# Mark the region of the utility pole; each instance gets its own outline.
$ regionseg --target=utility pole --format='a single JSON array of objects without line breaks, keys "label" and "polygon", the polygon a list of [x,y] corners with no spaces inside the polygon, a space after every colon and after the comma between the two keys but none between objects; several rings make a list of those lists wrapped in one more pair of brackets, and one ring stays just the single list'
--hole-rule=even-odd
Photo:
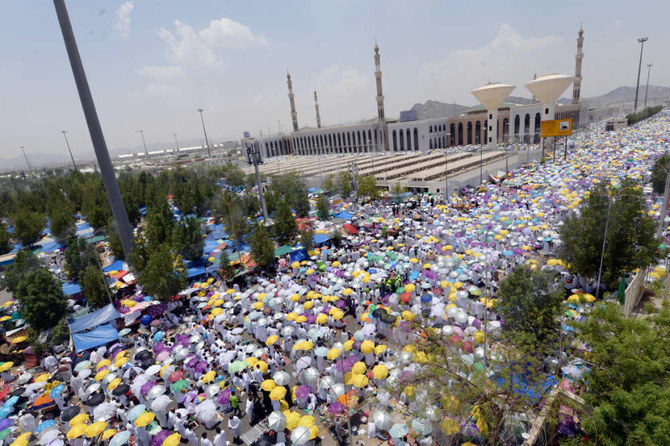
[{"label": "utility pole", "polygon": [[638,38],[637,40],[641,45],[640,50],[640,54],[638,72],[637,77],[635,97],[634,104],[634,113],[637,109],[638,97],[640,77],[641,70],[641,66],[643,51],[644,44],[648,39],[648,37],[641,37],[643,38]]},{"label": "utility pole", "polygon": [[71,151],[71,148],[68,140],[66,135],[67,131],[64,130],[60,132],[64,135],[64,136],[66,143],[72,162],[74,170],[78,170],[77,169],[73,155]]},{"label": "utility pole", "polygon": [[448,167],[448,152],[446,148],[445,149],[445,204],[449,204],[449,195],[448,176],[449,172]]},{"label": "utility pole", "polygon": [[19,148],[20,148],[23,154],[29,172],[32,177],[33,174],[32,167],[29,162],[26,154],[24,150],[24,146],[20,146]]},{"label": "utility pole", "polygon": [[248,164],[253,165],[255,170],[256,184],[258,188],[261,205],[262,212],[264,217],[264,222],[266,226],[270,223],[269,222],[263,190],[262,185],[260,180],[259,165],[263,163],[260,151],[260,147],[254,142],[246,146],[247,158]]},{"label": "utility pole", "polygon": [[67,10],[64,0],[53,0],[59,23],[73,73],[74,78],[93,144],[110,205],[126,259],[130,256],[133,233],[115,175],[113,167],[98,117],[80,56]]},{"label": "utility pole", "polygon": [[204,109],[200,108],[199,107],[198,111],[200,114],[202,126],[208,153],[208,156],[211,157],[210,145],[208,139],[207,135],[204,121],[203,114]]},{"label": "utility pole", "polygon": [[177,133],[173,134],[175,141],[176,147],[176,151],[179,151],[179,143],[177,138],[177,134],[175,134]]},{"label": "utility pole", "polygon": [[654,64],[647,64],[648,69],[648,73],[645,91],[644,107],[646,108],[647,106],[648,91],[649,85],[650,74],[650,70],[653,65]]}]

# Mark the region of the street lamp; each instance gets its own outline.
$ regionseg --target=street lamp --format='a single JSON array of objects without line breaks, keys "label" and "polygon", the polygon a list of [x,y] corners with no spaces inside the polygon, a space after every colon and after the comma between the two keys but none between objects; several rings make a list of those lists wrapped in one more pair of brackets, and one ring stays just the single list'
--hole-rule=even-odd
[{"label": "street lamp", "polygon": [[207,135],[204,121],[203,114],[204,109],[200,108],[197,110],[200,114],[202,124],[205,141],[208,153],[208,156],[211,157],[210,145],[208,139]]},{"label": "street lamp", "polygon": [[256,184],[258,188],[260,201],[265,224],[268,225],[269,222],[268,217],[264,195],[260,179],[259,169],[258,166],[263,163],[261,155],[260,148],[256,142],[246,143],[246,148],[247,160],[248,164],[253,165],[255,170]]},{"label": "street lamp", "polygon": [[175,141],[176,147],[175,151],[179,152],[179,143],[177,138],[177,134],[175,134],[177,133],[173,134]]},{"label": "street lamp", "polygon": [[71,146],[70,148],[69,142],[66,135],[67,131],[64,130],[60,132],[64,135],[64,136],[66,143],[72,162],[74,170],[78,170],[77,169],[73,155],[71,151]]},{"label": "street lamp", "polygon": [[638,97],[639,84],[640,78],[641,66],[643,51],[644,44],[648,39],[648,37],[641,37],[643,38],[638,38],[637,40],[641,45],[640,50],[640,54],[638,72],[637,78],[636,89],[634,104],[634,113],[637,109]]},{"label": "street lamp", "polygon": [[23,155],[27,166],[30,174],[31,175],[33,174],[32,169],[32,168],[29,162],[26,154],[24,150],[24,146],[20,146],[19,148],[21,149]]},{"label": "street lamp", "polygon": [[646,84],[645,93],[644,106],[646,109],[647,105],[647,101],[649,84],[650,74],[650,70],[653,65],[654,64],[647,64],[648,70],[647,82]]}]

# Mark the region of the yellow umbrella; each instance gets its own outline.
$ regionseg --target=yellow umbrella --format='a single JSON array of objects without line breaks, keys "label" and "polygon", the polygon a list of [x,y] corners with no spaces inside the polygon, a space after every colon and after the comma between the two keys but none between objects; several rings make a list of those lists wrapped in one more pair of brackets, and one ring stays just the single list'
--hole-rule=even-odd
[{"label": "yellow umbrella", "polygon": [[109,369],[105,369],[100,371],[95,375],[94,380],[96,381],[100,381],[106,377],[110,372]]},{"label": "yellow umbrella", "polygon": [[296,412],[290,411],[289,412],[288,410],[283,412],[286,418],[286,427],[290,430],[292,430],[296,428],[301,418],[300,414]]},{"label": "yellow umbrella", "polygon": [[117,429],[113,429],[109,428],[111,429],[106,429],[102,434],[102,440],[106,440],[110,438],[116,434],[117,433]]},{"label": "yellow umbrella", "polygon": [[144,427],[151,423],[155,418],[155,414],[152,412],[145,412],[136,419],[134,424],[138,427]]},{"label": "yellow umbrella", "polygon": [[419,262],[418,258],[411,258],[410,261],[412,263],[419,263]]},{"label": "yellow umbrella", "polygon": [[345,288],[342,292],[343,295],[348,296],[352,294],[353,293],[353,289],[349,288]]},{"label": "yellow umbrella", "polygon": [[293,346],[293,350],[302,351],[311,350],[314,346],[314,344],[310,341],[303,341]]},{"label": "yellow umbrella", "polygon": [[85,431],[85,435],[89,438],[91,438],[95,437],[103,432],[107,426],[107,422],[103,421],[99,421],[92,424],[86,427]]},{"label": "yellow umbrella", "polygon": [[414,291],[415,289],[415,285],[413,284],[407,284],[405,287],[405,291],[410,293]]},{"label": "yellow umbrella", "polygon": [[284,398],[286,394],[286,388],[284,387],[276,387],[270,392],[270,396],[271,400],[280,400]]},{"label": "yellow umbrella", "polygon": [[269,346],[275,343],[278,339],[278,335],[272,335],[268,337],[265,342],[266,346]]},{"label": "yellow umbrella", "polygon": [[327,354],[327,359],[332,360],[333,360],[340,356],[342,352],[341,351],[339,348],[333,348],[329,350]]},{"label": "yellow umbrella", "polygon": [[121,378],[119,378],[117,377],[108,384],[108,390],[113,390],[120,385],[122,381]]},{"label": "yellow umbrella", "polygon": [[374,350],[374,354],[377,355],[378,355],[386,351],[387,350],[387,346],[382,344],[378,344],[380,345],[375,346]]},{"label": "yellow umbrella", "polygon": [[375,347],[374,342],[373,342],[369,340],[366,340],[362,342],[361,347],[361,351],[364,353],[371,353],[373,352]]},{"label": "yellow umbrella", "polygon": [[163,441],[162,446],[176,446],[180,444],[181,436],[180,434],[175,432],[169,436]]},{"label": "yellow umbrella", "polygon": [[353,365],[352,369],[352,373],[355,374],[363,374],[366,372],[367,368],[366,364],[362,361],[358,361]]},{"label": "yellow umbrella", "polygon": [[28,440],[31,435],[31,432],[24,432],[15,439],[10,445],[11,446],[25,446],[28,444]]},{"label": "yellow umbrella", "polygon": [[43,373],[34,379],[34,382],[38,383],[40,382],[44,382],[48,380],[49,380],[50,376],[48,373]]},{"label": "yellow umbrella", "polygon": [[1,365],[0,366],[0,372],[4,372],[12,368],[14,364],[12,361],[8,361],[10,362],[6,362]]},{"label": "yellow umbrella", "polygon": [[268,370],[269,366],[267,362],[261,360],[256,363],[256,366],[260,368],[261,372],[264,373]]},{"label": "yellow umbrella", "polygon": [[216,371],[213,370],[208,372],[202,377],[202,381],[205,385],[206,384],[212,381],[216,376]]},{"label": "yellow umbrella", "polygon": [[455,435],[460,431],[460,427],[459,422],[451,418],[446,417],[441,423],[440,426],[442,430],[445,435]]},{"label": "yellow umbrella", "polygon": [[368,378],[364,374],[354,373],[353,373],[347,383],[348,384],[360,388],[366,387],[369,381]]},{"label": "yellow umbrella", "polygon": [[223,314],[223,309],[219,307],[217,307],[213,309],[210,314],[215,317],[219,315]]},{"label": "yellow umbrella", "polygon": [[111,361],[108,359],[103,359],[103,360],[98,363],[97,362],[96,369],[100,370],[98,369],[101,369],[103,367],[111,365]]},{"label": "yellow umbrella", "polygon": [[6,316],[8,315],[4,316],[0,318],[0,322],[4,322],[10,320],[11,318],[11,316]]},{"label": "yellow umbrella", "polygon": [[126,356],[117,357],[119,356],[116,357],[114,365],[118,368],[119,368],[126,364],[129,360],[130,359]]},{"label": "yellow umbrella", "polygon": [[386,366],[380,364],[373,367],[372,373],[373,372],[374,379],[385,379],[389,374],[389,372]]},{"label": "yellow umbrella", "polygon": [[69,422],[69,426],[73,426],[86,423],[90,418],[89,414],[85,413],[81,413],[73,417]]},{"label": "yellow umbrella", "polygon": [[315,322],[318,324],[326,324],[328,321],[328,317],[326,314],[322,313],[320,313],[316,318]]},{"label": "yellow umbrella", "polygon": [[354,342],[354,340],[351,340],[351,339],[343,343],[343,350],[345,351],[349,351],[353,348]]},{"label": "yellow umbrella", "polygon": [[249,357],[245,359],[245,361],[249,366],[254,367],[259,361],[257,358],[253,357]]},{"label": "yellow umbrella", "polygon": [[261,389],[265,391],[272,391],[275,387],[276,389],[277,385],[274,380],[270,379],[265,379],[261,384]]},{"label": "yellow umbrella", "polygon": [[402,312],[402,316],[403,320],[408,321],[413,321],[415,317],[413,313],[412,313],[408,310],[406,310]]},{"label": "yellow umbrella", "polygon": [[318,436],[319,432],[318,426],[314,425],[313,425],[309,428],[310,434],[310,440],[314,439]]},{"label": "yellow umbrella", "polygon": [[256,302],[252,304],[252,308],[259,310],[263,308],[263,303],[261,302]]},{"label": "yellow umbrella", "polygon": [[298,426],[303,426],[308,428],[315,424],[316,422],[316,418],[310,415],[303,415],[298,422]]},{"label": "yellow umbrella", "polygon": [[69,439],[74,439],[79,437],[85,434],[87,427],[87,425],[83,424],[78,424],[74,426],[67,432],[66,437]]},{"label": "yellow umbrella", "polygon": [[307,301],[306,303],[305,301],[304,307],[305,309],[309,309],[313,308],[314,303],[312,302],[314,301]]},{"label": "yellow umbrella", "polygon": [[13,344],[18,344],[27,340],[27,337],[25,336],[19,336],[15,338],[10,342]]},{"label": "yellow umbrella", "polygon": [[265,293],[259,293],[257,296],[257,301],[261,301],[267,297],[267,294]]},{"label": "yellow umbrella", "polygon": [[344,317],[344,313],[341,310],[337,309],[331,314],[331,315],[334,320],[340,320]]}]

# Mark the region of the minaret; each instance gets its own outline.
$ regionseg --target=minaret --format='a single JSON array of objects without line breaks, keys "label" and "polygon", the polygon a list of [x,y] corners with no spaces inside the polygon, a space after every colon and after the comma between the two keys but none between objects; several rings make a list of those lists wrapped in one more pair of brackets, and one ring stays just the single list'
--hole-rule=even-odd
[{"label": "minaret", "polygon": [[318,99],[316,89],[314,92],[314,97],[316,116],[317,128],[321,128],[321,121],[319,109]]},{"label": "minaret", "polygon": [[380,66],[380,57],[378,44],[375,43],[374,51],[375,71],[377,94],[376,98],[377,104],[379,127],[380,125],[381,141],[377,142],[382,149],[387,151],[389,150],[387,125],[385,120],[384,105],[384,99],[382,87],[382,74]]},{"label": "minaret", "polygon": [[[532,98],[532,103],[536,103],[537,101],[537,99],[535,95],[533,93]],[[536,80],[537,79],[537,75],[535,71],[534,73],[533,80]]]},{"label": "minaret", "polygon": [[578,33],[577,46],[577,53],[575,56],[575,74],[576,80],[574,81],[572,103],[576,104],[580,102],[580,94],[581,84],[582,78],[581,73],[583,54],[582,50],[584,38],[583,37],[583,29],[580,23],[580,28]]},{"label": "minaret", "polygon": [[292,87],[292,82],[291,78],[290,73],[287,72],[287,82],[289,94],[288,95],[290,102],[291,112],[291,116],[293,128],[294,131],[298,131],[298,127],[297,114],[295,106],[294,95]]}]

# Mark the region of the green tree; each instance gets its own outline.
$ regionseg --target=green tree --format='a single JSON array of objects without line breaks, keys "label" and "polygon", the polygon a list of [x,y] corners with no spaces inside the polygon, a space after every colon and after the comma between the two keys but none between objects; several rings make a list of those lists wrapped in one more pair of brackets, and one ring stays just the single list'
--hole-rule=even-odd
[{"label": "green tree", "polygon": [[391,188],[391,193],[397,195],[403,194],[403,193],[407,192],[407,188],[400,183],[398,181],[396,184],[395,182]]},{"label": "green tree", "polygon": [[26,209],[22,209],[15,215],[15,226],[14,233],[17,239],[25,246],[32,246],[35,242],[39,240],[41,232],[42,232],[45,226],[46,220],[42,213],[30,211]]},{"label": "green tree", "polygon": [[374,175],[366,175],[360,178],[360,182],[358,190],[358,196],[366,196],[372,199],[379,199],[379,193]]},{"label": "green tree", "polygon": [[200,227],[200,223],[198,219],[192,216],[187,218],[175,227],[175,236],[173,237],[175,241],[175,248],[185,259],[192,260],[200,259],[203,255],[204,239]]},{"label": "green tree", "polygon": [[341,196],[346,198],[350,195],[351,191],[352,178],[350,173],[347,170],[340,172],[340,173],[337,179],[337,188],[338,192]]},{"label": "green tree", "polygon": [[158,246],[166,243],[170,243],[176,225],[167,201],[161,193],[155,193],[154,200],[148,209],[146,219],[146,226],[145,233],[150,247],[154,249]]},{"label": "green tree", "polygon": [[107,238],[109,242],[110,248],[114,256],[118,259],[123,259],[125,256],[118,231],[112,227],[107,234]]},{"label": "green tree", "polygon": [[27,247],[18,251],[15,256],[13,263],[4,268],[4,277],[2,277],[1,286],[14,294],[17,289],[19,284],[27,274],[39,268],[40,268],[40,263],[36,256]]},{"label": "green tree", "polygon": [[4,223],[0,221],[0,255],[6,254],[11,251],[10,236]]},{"label": "green tree", "polygon": [[62,202],[61,204],[52,208],[49,213],[51,221],[51,232],[57,241],[62,241],[71,236],[75,233],[75,220],[71,208],[68,203]]},{"label": "green tree", "polygon": [[301,231],[300,232],[300,243],[303,247],[304,249],[308,251],[312,250],[313,246],[313,239],[314,233],[312,229],[308,227],[308,229]]},{"label": "green tree", "polygon": [[317,209],[317,215],[319,220],[323,221],[327,221],[329,217],[330,213],[330,203],[328,198],[325,194],[321,194],[317,199],[316,207]]},{"label": "green tree", "polygon": [[670,168],[670,154],[664,153],[656,161],[652,169],[651,179],[653,190],[656,194],[662,195],[664,193],[666,177]]},{"label": "green tree", "polygon": [[219,274],[223,281],[227,283],[234,278],[235,273],[235,269],[231,262],[226,250],[222,250],[222,251],[219,257],[220,268],[219,269]]},{"label": "green tree", "polygon": [[588,351],[582,351],[583,358],[591,367],[583,379],[585,391],[581,396],[594,411],[582,419],[582,426],[587,435],[586,441],[580,444],[593,445],[666,445],[670,436],[670,344],[670,308],[666,305],[657,313],[644,318],[625,318],[617,305],[612,303],[604,303],[592,309],[586,322],[576,323],[579,340],[588,345]]},{"label": "green tree", "polygon": [[79,281],[86,267],[90,265],[97,266],[98,262],[96,259],[97,253],[94,247],[86,242],[83,238],[70,238],[67,242],[67,246],[64,252],[65,265],[66,272],[68,279],[75,281]]},{"label": "green tree", "polygon": [[[648,266],[659,258],[659,242],[655,237],[655,221],[646,214],[645,199],[640,186],[630,180],[626,179],[614,188],[605,183],[601,183],[592,188],[579,209],[579,213],[574,213],[566,218],[560,229],[560,235],[563,242],[558,253],[560,258],[569,263],[572,271],[587,277],[596,277],[599,269],[602,248],[605,237],[605,226],[607,226],[605,249],[603,258],[602,283],[615,287],[624,272]],[[610,221],[606,225],[608,213]]]},{"label": "green tree", "polygon": [[143,269],[139,270],[138,280],[148,294],[157,299],[164,302],[168,301],[186,286],[186,274],[185,267],[180,256],[177,256],[172,253],[169,245],[163,244],[150,252],[147,259],[146,264]]},{"label": "green tree", "polygon": [[101,307],[110,302],[107,294],[108,291],[102,277],[101,272],[97,267],[88,264],[81,274],[80,283],[88,304],[94,307]]},{"label": "green tree", "polygon": [[99,204],[94,206],[88,214],[88,221],[92,227],[96,230],[100,229],[108,225],[111,219],[111,211],[108,205]]},{"label": "green tree", "polygon": [[503,331],[521,348],[527,348],[534,352],[540,352],[549,353],[560,334],[560,324],[558,318],[561,314],[564,298],[564,291],[560,285],[555,274],[549,271],[533,270],[525,265],[516,267],[505,279],[500,281],[497,296],[500,298],[496,310],[504,321]]},{"label": "green tree", "polygon": [[17,287],[15,295],[21,306],[21,313],[23,318],[34,328],[40,331],[54,327],[65,315],[66,311],[66,305],[61,286],[58,280],[47,270],[43,268],[39,268],[26,274]]},{"label": "green tree", "polygon": [[337,187],[335,183],[335,176],[334,174],[331,174],[327,175],[323,183],[323,189],[327,194],[331,194],[335,192],[337,188]]},{"label": "green tree", "polygon": [[252,256],[260,268],[265,269],[274,263],[274,245],[264,225],[257,223],[254,227],[251,237],[250,242]]},{"label": "green tree", "polygon": [[249,231],[249,225],[245,214],[245,210],[239,197],[235,194],[229,191],[224,191],[218,202],[217,210],[215,209],[216,214],[220,217],[226,231],[232,239],[239,243]]},{"label": "green tree", "polygon": [[[245,185],[245,175],[242,169],[237,165],[228,162],[224,167],[224,179],[227,184],[232,187],[235,188]],[[255,175],[254,180],[255,182]]]},{"label": "green tree", "polygon": [[282,200],[278,208],[274,226],[275,237],[279,245],[290,244],[294,241],[298,231],[296,222],[287,202]]}]

